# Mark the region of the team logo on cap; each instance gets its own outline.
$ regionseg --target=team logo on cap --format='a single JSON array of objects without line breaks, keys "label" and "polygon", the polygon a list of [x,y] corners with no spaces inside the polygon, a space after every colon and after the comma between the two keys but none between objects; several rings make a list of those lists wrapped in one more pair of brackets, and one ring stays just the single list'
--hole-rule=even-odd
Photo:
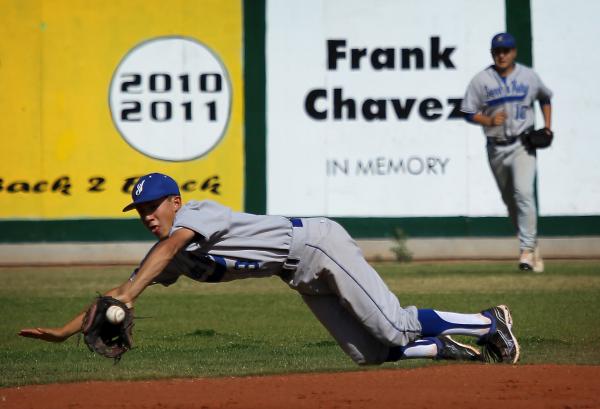
[{"label": "team logo on cap", "polygon": [[143,189],[143,186],[145,182],[145,180],[142,180],[136,187],[136,193],[135,191],[136,196],[138,196],[142,193]]},{"label": "team logo on cap", "polygon": [[152,158],[170,161],[186,161],[201,157],[217,146],[224,135],[229,121],[232,102],[232,93],[228,73],[219,56],[203,43],[189,37],[159,37],[144,42],[132,48],[119,64],[112,78],[109,97],[112,119],[124,140],[135,149]]}]

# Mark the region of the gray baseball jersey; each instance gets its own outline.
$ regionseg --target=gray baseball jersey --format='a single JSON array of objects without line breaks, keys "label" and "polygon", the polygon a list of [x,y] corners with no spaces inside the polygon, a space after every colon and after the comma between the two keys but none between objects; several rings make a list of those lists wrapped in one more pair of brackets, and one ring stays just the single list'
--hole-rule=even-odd
[{"label": "gray baseball jersey", "polygon": [[278,216],[265,216],[236,212],[213,201],[190,201],[177,212],[171,232],[183,227],[198,233],[190,243],[154,281],[167,286],[174,283],[181,274],[194,280],[202,282],[221,282],[244,278],[272,276],[280,273],[282,265],[287,258],[291,241],[291,224],[289,218]]},{"label": "gray baseball jersey", "polygon": [[543,83],[539,77],[532,69],[517,63],[513,71],[505,78],[501,77],[495,70],[493,65],[478,73],[472,80],[467,88],[461,107],[461,111],[467,114],[475,114],[480,112],[486,116],[492,116],[501,111],[505,111],[507,116],[504,126],[484,126],[483,129],[486,136],[501,139],[516,136],[534,126],[534,116],[533,103],[537,100],[543,100],[552,98],[552,92]]},{"label": "gray baseball jersey", "polygon": [[384,362],[387,357],[390,346],[405,345],[419,336],[421,328],[415,307],[402,308],[398,300],[375,271],[365,260],[359,247],[339,224],[326,218],[288,218],[280,216],[262,216],[237,212],[212,201],[190,201],[177,212],[171,233],[180,228],[188,228],[198,234],[169,264],[154,281],[169,286],[183,274],[196,281],[215,282],[252,277],[279,276],[293,289],[299,292],[310,309],[352,359],[359,364]]}]

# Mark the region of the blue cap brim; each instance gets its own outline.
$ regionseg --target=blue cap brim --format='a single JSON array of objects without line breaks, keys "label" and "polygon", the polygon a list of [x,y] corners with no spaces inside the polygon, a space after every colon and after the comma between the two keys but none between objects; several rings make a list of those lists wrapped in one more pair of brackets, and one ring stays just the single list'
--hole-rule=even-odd
[{"label": "blue cap brim", "polygon": [[123,208],[122,212],[126,212],[135,209],[136,205],[142,204],[165,198],[172,195],[173,194],[168,194],[170,195],[165,195],[153,198],[152,197],[147,199],[148,200],[141,200],[137,202],[133,202],[129,204]]},{"label": "blue cap brim", "polygon": [[122,212],[127,212],[134,209],[136,204],[133,202],[129,204],[122,209]]}]

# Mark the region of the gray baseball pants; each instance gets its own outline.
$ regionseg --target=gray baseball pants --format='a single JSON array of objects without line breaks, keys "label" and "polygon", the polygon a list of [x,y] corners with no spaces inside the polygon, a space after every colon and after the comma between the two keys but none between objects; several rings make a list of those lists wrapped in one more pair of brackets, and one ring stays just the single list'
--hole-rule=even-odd
[{"label": "gray baseball pants", "polygon": [[402,308],[397,297],[392,293],[375,270],[365,260],[360,249],[355,242],[339,224],[326,218],[309,218],[302,220],[303,227],[294,227],[289,259],[298,261],[297,264],[288,265],[284,268],[292,268],[289,275],[284,279],[290,287],[300,293],[304,301],[341,347],[355,362],[362,365],[383,363],[388,356],[390,346],[402,346],[420,337],[421,327],[417,317],[417,309],[413,306]]},{"label": "gray baseball pants", "polygon": [[507,207],[509,215],[518,236],[521,250],[534,250],[537,244],[537,212],[534,189],[536,170],[536,155],[535,150],[529,151],[518,141],[511,145],[501,146],[488,143],[487,148],[489,163],[504,202]]}]

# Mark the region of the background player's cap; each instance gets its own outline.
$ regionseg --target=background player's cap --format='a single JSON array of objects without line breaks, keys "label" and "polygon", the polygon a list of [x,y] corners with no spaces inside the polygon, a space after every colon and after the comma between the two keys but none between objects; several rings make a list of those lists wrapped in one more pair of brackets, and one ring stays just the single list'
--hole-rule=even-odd
[{"label": "background player's cap", "polygon": [[516,48],[516,42],[513,36],[509,33],[498,33],[492,38],[491,47],[492,50],[496,48]]},{"label": "background player's cap", "polygon": [[132,196],[133,202],[123,208],[123,212],[124,212],[134,209],[137,204],[148,202],[164,197],[172,195],[181,195],[177,184],[174,179],[166,175],[159,173],[152,173],[140,177],[136,183],[132,191]]}]

